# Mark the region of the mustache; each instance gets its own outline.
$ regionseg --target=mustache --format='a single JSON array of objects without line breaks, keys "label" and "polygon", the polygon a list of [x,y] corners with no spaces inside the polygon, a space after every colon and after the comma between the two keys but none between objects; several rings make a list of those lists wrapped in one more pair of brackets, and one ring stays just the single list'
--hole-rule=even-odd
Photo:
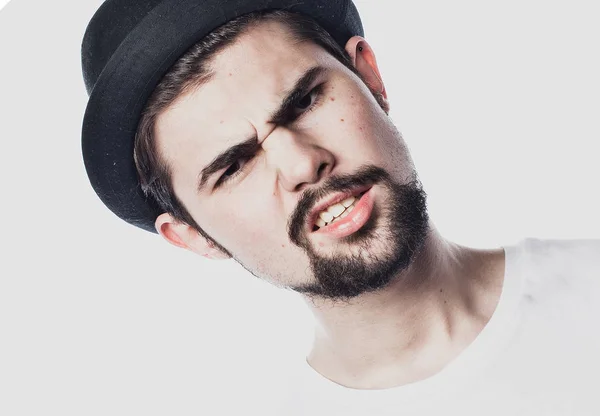
[{"label": "mustache", "polygon": [[374,165],[364,165],[354,174],[332,176],[319,188],[307,189],[301,197],[287,224],[289,239],[296,245],[302,245],[302,231],[311,209],[317,201],[332,193],[343,192],[350,192],[358,187],[371,186],[384,181],[391,181],[390,175],[383,169]]}]

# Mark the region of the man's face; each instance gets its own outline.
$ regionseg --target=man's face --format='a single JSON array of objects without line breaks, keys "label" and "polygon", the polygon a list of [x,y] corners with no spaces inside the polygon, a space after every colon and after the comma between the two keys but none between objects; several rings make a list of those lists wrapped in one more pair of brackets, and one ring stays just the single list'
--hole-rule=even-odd
[{"label": "man's face", "polygon": [[[284,27],[276,23],[265,23],[247,32],[212,60],[213,77],[200,87],[183,95],[158,119],[156,133],[160,152],[171,167],[174,191],[199,225],[252,273],[279,286],[330,299],[343,299],[383,287],[408,264],[423,242],[427,231],[425,196],[419,185],[411,158],[401,136],[366,85],[345,66],[316,44],[293,41]],[[358,199],[349,214],[317,230],[316,215],[340,199],[351,195]],[[304,75],[305,90],[292,99],[286,111],[272,116]],[[214,162],[224,151],[245,142],[236,149],[242,153],[220,165]],[[200,180],[211,165],[216,171]]]}]

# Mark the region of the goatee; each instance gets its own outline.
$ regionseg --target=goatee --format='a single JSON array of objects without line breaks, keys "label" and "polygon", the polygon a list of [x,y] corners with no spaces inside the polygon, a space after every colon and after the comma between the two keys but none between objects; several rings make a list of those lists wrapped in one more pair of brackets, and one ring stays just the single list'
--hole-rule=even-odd
[{"label": "goatee", "polygon": [[[369,165],[360,169],[356,174],[330,177],[320,190],[307,190],[302,197],[288,224],[288,232],[290,240],[305,251],[308,255],[314,278],[313,282],[287,287],[310,298],[317,297],[335,301],[347,301],[362,294],[383,289],[404,270],[408,268],[424,244],[429,230],[429,220],[427,212],[426,194],[415,172],[406,184],[396,183],[385,170],[376,166]],[[339,240],[340,250],[336,250],[337,254],[327,256],[317,253],[308,239],[304,225],[311,208],[317,200],[330,193],[352,191],[360,187],[375,185],[383,191],[377,194],[385,194],[385,201],[377,201],[367,223],[356,232]]]}]

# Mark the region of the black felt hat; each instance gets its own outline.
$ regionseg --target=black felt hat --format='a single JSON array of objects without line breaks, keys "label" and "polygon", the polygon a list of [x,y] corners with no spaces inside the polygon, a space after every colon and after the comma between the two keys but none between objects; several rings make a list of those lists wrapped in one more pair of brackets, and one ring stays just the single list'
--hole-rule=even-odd
[{"label": "black felt hat", "polygon": [[145,197],[141,189],[133,157],[134,139],[140,117],[147,100],[163,76],[182,54],[207,34],[230,20],[250,12],[273,9],[284,9],[313,17],[343,47],[351,36],[364,34],[359,15],[352,0],[108,0],[99,8],[88,25],[82,44],[82,63],[84,80],[89,97],[82,128],[82,150],[87,173],[94,189],[104,204],[123,220],[147,231],[156,232],[154,225],[156,219],[162,212],[154,201]]}]

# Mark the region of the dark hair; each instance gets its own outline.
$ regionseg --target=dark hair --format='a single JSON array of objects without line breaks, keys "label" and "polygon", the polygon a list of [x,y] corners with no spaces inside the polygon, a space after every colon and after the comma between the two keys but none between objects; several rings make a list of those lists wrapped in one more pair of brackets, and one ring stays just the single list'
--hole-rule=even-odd
[{"label": "dark hair", "polygon": [[[272,10],[251,13],[232,20],[212,32],[189,49],[171,68],[152,93],[141,116],[135,138],[134,157],[142,189],[148,198],[153,198],[164,212],[170,213],[177,221],[185,223],[195,228],[201,235],[226,252],[227,251],[201,229],[175,194],[172,185],[170,166],[161,157],[156,145],[154,131],[157,118],[165,110],[183,93],[202,84],[210,76],[208,66],[210,59],[217,53],[232,43],[241,34],[257,23],[266,21],[282,23],[288,28],[294,39],[312,42],[322,47],[362,79],[345,50],[320,26],[312,19],[306,16],[282,10]],[[382,105],[381,97],[375,94],[377,100]]]}]

